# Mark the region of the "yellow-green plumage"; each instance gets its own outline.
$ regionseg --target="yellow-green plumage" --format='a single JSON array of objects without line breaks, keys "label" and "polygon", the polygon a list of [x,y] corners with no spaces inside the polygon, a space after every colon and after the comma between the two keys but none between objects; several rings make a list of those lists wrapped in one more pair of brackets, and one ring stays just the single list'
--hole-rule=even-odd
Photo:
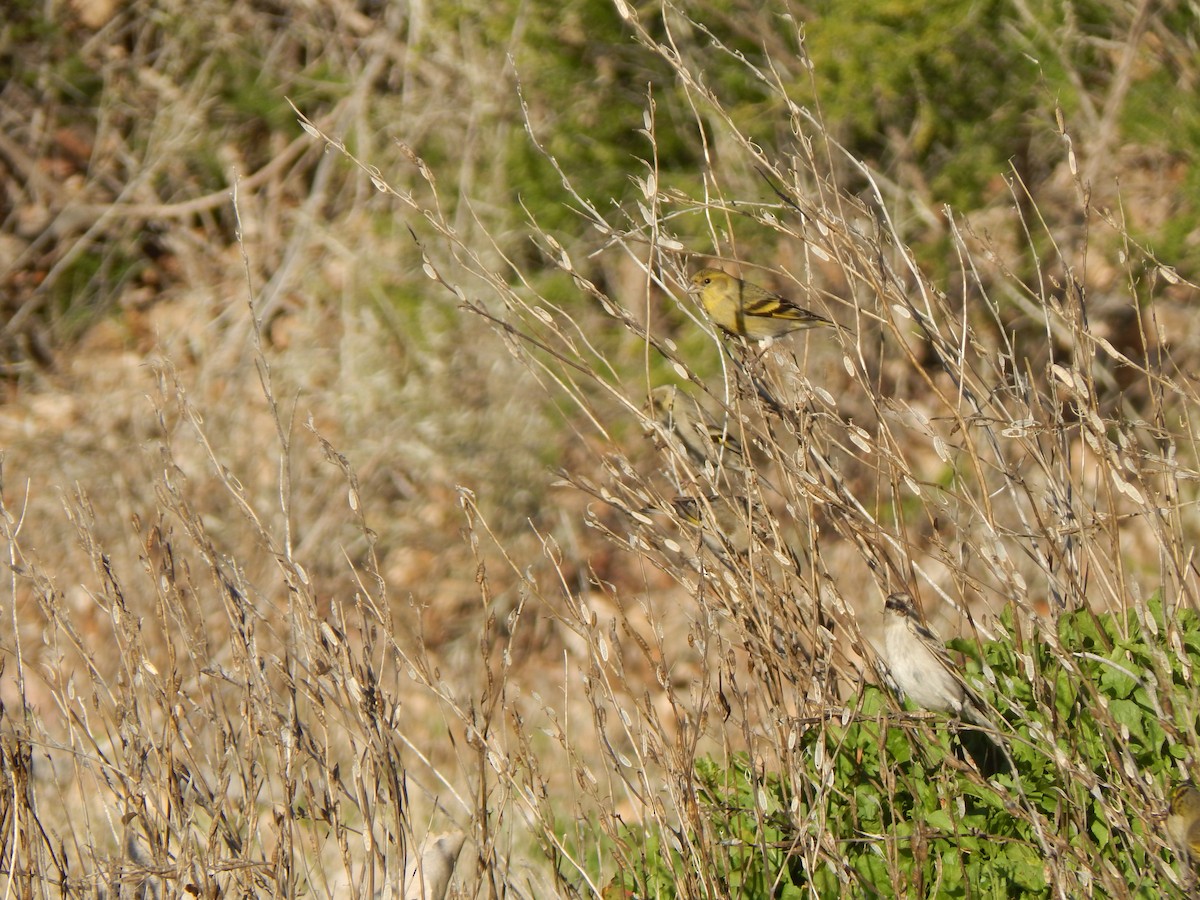
[{"label": "yellow-green plumage", "polygon": [[1166,823],[1166,831],[1178,848],[1186,849],[1194,859],[1200,859],[1200,791],[1188,784],[1182,784],[1172,791],[1170,810]]},{"label": "yellow-green plumage", "polygon": [[702,467],[709,463],[715,468],[724,467],[731,471],[742,471],[744,467],[744,451],[742,445],[730,431],[730,425],[721,426],[693,397],[674,385],[665,385],[654,388],[651,392],[647,409],[679,443],[688,457]]},{"label": "yellow-green plumage", "polygon": [[779,337],[797,330],[832,325],[831,321],[757,285],[736,278],[721,270],[706,267],[693,275],[688,293],[697,295],[709,318],[725,332],[758,341]]}]

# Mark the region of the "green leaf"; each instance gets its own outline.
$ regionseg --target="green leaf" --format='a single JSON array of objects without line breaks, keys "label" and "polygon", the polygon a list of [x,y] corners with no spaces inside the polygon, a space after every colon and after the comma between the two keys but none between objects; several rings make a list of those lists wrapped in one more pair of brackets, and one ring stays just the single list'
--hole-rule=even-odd
[{"label": "green leaf", "polygon": [[944,810],[935,810],[925,815],[925,825],[931,828],[946,832],[953,832],[955,829],[954,823],[949,816]]}]

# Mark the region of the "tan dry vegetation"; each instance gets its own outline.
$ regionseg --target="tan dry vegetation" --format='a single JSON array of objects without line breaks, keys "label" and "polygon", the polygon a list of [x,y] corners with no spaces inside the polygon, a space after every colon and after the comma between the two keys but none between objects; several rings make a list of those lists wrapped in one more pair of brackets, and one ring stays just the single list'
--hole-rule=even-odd
[{"label": "tan dry vegetation", "polygon": [[[727,847],[697,785],[697,761],[748,753],[750,770],[789,784],[795,857],[834,868],[847,892],[875,888],[845,862],[848,843],[873,842],[895,874],[904,840],[874,833],[837,834],[824,818],[834,799],[852,793],[807,741],[857,717],[867,685],[882,683],[873,646],[882,596],[908,587],[945,633],[998,638],[1008,609],[1018,645],[1052,644],[1053,624],[1071,609],[1132,610],[1144,621],[1148,596],[1195,608],[1195,358],[1189,310],[1197,288],[1132,238],[1114,199],[1090,206],[1090,187],[1063,162],[1032,200],[1014,179],[1010,199],[970,219],[937,213],[912,185],[890,183],[843,151],[767,70],[706,44],[700,17],[666,4],[660,21],[617,2],[634,52],[667,61],[704,163],[691,181],[655,167],[659,126],[646,102],[644,160],[628,159],[633,202],[590,196],[584,173],[558,169],[569,228],[550,228],[511,202],[516,173],[495,162],[524,125],[554,163],[552,105],[520,107],[506,53],[524,39],[521,17],[502,41],[465,19],[452,29],[429,10],[294,9],[286,29],[264,7],[203,3],[155,8],[160,18],[76,7],[89,36],[79,54],[101,80],[92,117],[55,131],[27,84],[9,86],[0,154],[13,196],[7,222],[3,523],[9,565],[0,646],[0,884],[25,896],[173,894],[385,895],[429,832],[466,833],[452,896],[596,896],[615,873],[675,859],[678,897],[732,896]],[[1163,791],[1115,745],[1102,768],[1032,727],[1022,734],[1055,777],[1107,797],[1099,814],[1164,892],[1187,890],[1152,821]],[[702,258],[794,295],[840,324],[837,334],[788,338],[765,350],[720,342],[680,290]],[[1058,823],[1015,785],[1002,788],[1057,893],[1128,888],[1127,872],[1103,862],[1065,788]],[[679,454],[643,410],[651,388],[670,379],[702,399],[753,454],[757,464],[730,482]],[[706,73],[720,63],[764,84],[790,145],[748,135]],[[1192,767],[1196,703],[1161,679],[1162,705],[1178,704],[1176,774]],[[952,276],[936,285],[908,247],[935,232],[947,241]],[[1137,215],[1153,222],[1156,177],[1179,177],[1157,163],[1133,166]],[[64,291],[71,259],[94,252],[108,290]],[[935,780],[947,798],[982,777],[951,759]],[[929,741],[936,725],[889,712],[891,726]],[[919,777],[897,767],[873,786],[886,798]],[[747,534],[745,550],[715,536],[710,515]],[[199,173],[238,171],[236,201]],[[268,80],[222,80],[249,57]],[[1015,730],[1054,705],[1008,715]],[[700,529],[673,501],[696,500]],[[208,28],[207,58],[186,49]],[[271,35],[251,52],[239,38]]]}]

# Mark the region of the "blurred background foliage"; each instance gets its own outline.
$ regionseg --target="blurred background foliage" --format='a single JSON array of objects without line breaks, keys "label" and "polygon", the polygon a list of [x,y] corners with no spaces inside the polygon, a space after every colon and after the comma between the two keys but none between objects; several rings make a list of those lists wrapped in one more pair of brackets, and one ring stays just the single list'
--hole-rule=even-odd
[{"label": "blurred background foliage", "polygon": [[[707,382],[727,364],[670,279],[702,256],[760,262],[764,284],[795,287],[802,269],[841,319],[866,309],[883,322],[885,291],[867,298],[874,245],[883,208],[929,284],[971,323],[987,378],[1005,386],[1016,361],[1042,378],[1059,359],[1097,381],[1087,391],[1030,393],[1046,420],[1001,436],[1061,448],[1062,497],[1079,498],[1076,414],[1104,413],[1096,434],[1121,443],[1123,479],[1146,459],[1145,420],[1190,433],[1187,404],[1154,406],[1146,397],[1163,385],[1136,367],[1165,347],[1182,373],[1200,369],[1191,287],[1166,278],[1160,259],[1194,282],[1200,255],[1196,155],[1200,140],[1200,10],[1195,3],[868,0],[864,2],[539,0],[290,3],[264,0],[11,0],[0,23],[0,439],[6,472],[27,478],[22,538],[55,562],[48,583],[91,584],[99,568],[146,573],[175,526],[221,547],[265,604],[291,602],[263,535],[285,532],[323,616],[335,598],[361,598],[365,570],[388,586],[400,644],[419,646],[435,682],[485,710],[513,664],[545,675],[596,661],[580,651],[595,611],[519,618],[533,580],[514,573],[529,563],[572,604],[661,595],[668,613],[646,616],[664,646],[643,644],[624,687],[640,699],[676,640],[692,638],[694,599],[653,565],[637,567],[592,532],[632,528],[590,497],[551,483],[559,470],[599,479],[663,465],[630,407],[637,391],[682,375],[602,305],[613,301]],[[944,446],[967,438],[946,426],[934,450],[915,437],[890,491],[854,449],[887,447],[888,425],[830,454],[860,499],[914,556],[966,546],[977,568],[991,559],[958,464]],[[894,396],[911,402],[903,426],[918,422],[939,366],[914,324],[900,324],[862,372],[823,379],[833,422],[877,427]],[[793,834],[746,811],[764,795],[776,809],[796,800],[787,784],[738,763],[698,771],[711,800],[695,833],[716,825],[770,846],[773,866]],[[502,328],[461,308],[504,293],[529,301],[530,321],[563,328],[601,375],[575,383],[546,346],[514,350]],[[807,257],[791,230],[809,225],[797,203],[812,195],[858,251],[844,267]],[[1150,767],[1163,742],[1135,688],[1101,667],[1092,673],[1139,737],[1137,766]],[[1091,329],[1134,362],[1124,367],[1047,329],[1072,289],[1086,291]],[[832,809],[853,829],[888,825],[872,782]],[[106,646],[103,616],[84,591],[73,606],[82,646]],[[395,190],[391,194],[299,126],[290,103]],[[1154,553],[1112,527],[1114,553],[1131,544],[1129,571],[1165,582]],[[1064,643],[1090,653],[1117,636],[1108,619],[1093,641],[1082,613]],[[906,795],[931,813],[959,787],[915,781]],[[487,524],[495,548],[461,540],[465,510]],[[730,852],[726,870],[765,886],[774,875]],[[1090,732],[1078,751],[1090,764],[1115,755],[1107,737]],[[1012,554],[1032,567],[1030,603],[1046,601],[1040,553]],[[825,522],[824,552],[835,571],[851,543]],[[355,519],[345,516],[347,489],[325,462],[353,463]],[[843,736],[867,754],[880,735],[858,719]],[[62,524],[63,491],[78,490],[80,531]],[[965,264],[946,207],[982,252]],[[1007,644],[988,644],[997,673],[1017,670]],[[1148,335],[1129,300],[1154,306],[1158,333]],[[670,886],[676,872],[650,863],[640,882]],[[128,592],[147,622],[156,621],[150,589]],[[27,604],[18,620],[38,628],[59,620]],[[861,843],[862,879],[880,876],[872,845]],[[821,348],[825,375],[846,370],[833,344]],[[1048,515],[1046,547],[1075,533]],[[1024,844],[1011,855],[1015,882],[1029,877]],[[34,635],[29,663],[60,663]],[[765,157],[791,182],[782,190],[760,170]],[[205,453],[181,424],[204,418]],[[471,736],[434,762],[460,774],[458,751]],[[590,735],[590,707],[562,733]],[[1008,817],[979,796],[979,820]],[[274,379],[279,406],[265,410],[263,385]],[[272,457],[262,436],[296,442]],[[1157,520],[1140,506],[1120,527]],[[192,507],[165,502],[180,482]],[[479,821],[488,822],[490,795],[479,790]],[[1172,509],[1187,534],[1190,500]],[[629,407],[598,389],[620,383]],[[684,763],[671,773],[682,786],[696,773]],[[884,694],[869,688],[870,714],[883,708]],[[654,843],[630,837],[630,859]],[[953,498],[949,517],[928,496]],[[790,523],[818,505],[787,508]]]},{"label": "blurred background foliage", "polygon": [[[232,165],[245,175],[260,170],[297,136],[286,98],[317,119],[353,96],[361,105],[342,133],[350,150],[403,164],[389,143],[398,138],[454,184],[440,184],[442,201],[454,206],[471,197],[470,214],[509,238],[500,249],[519,263],[537,256],[521,232],[528,218],[588,249],[600,246],[603,237],[582,228],[551,156],[579,194],[613,219],[637,216],[634,178],[651,162],[661,187],[695,198],[707,187],[775,201],[771,190],[740,162],[725,166],[721,117],[681,86],[669,61],[640,44],[617,4],[534,0],[446,7],[421,4],[117,3],[81,2],[47,21],[43,4],[11,3],[0,33],[0,91],[9,139],[2,232],[18,238],[3,274],[8,311],[22,308],[76,336],[90,315],[106,315],[160,257],[161,216],[61,217],[62,207],[86,202],[172,203],[226,189]],[[1183,265],[1197,260],[1196,147],[1199,140],[1197,12],[1193,4],[1132,4],[1110,0],[1046,4],[897,0],[765,4],[715,0],[705,3],[638,2],[629,12],[711,91],[735,126],[769,152],[787,158],[806,139],[801,122],[781,97],[820,117],[829,135],[870,166],[911,213],[904,235],[933,275],[945,273],[945,203],[966,216],[1067,193],[1055,108],[1060,107],[1098,206],[1116,207],[1116,171],[1137,173],[1127,191],[1155,190],[1164,216],[1130,203],[1123,210],[1135,235]],[[681,215],[670,222],[693,252],[705,252],[701,217]],[[83,191],[30,198],[39,175],[55,178],[60,189],[84,181]],[[356,191],[329,190],[323,197],[327,216],[362,200]],[[850,192],[862,191],[862,178],[840,165],[834,174]],[[207,222],[232,236],[227,209],[216,203]],[[654,143],[641,132],[652,104]],[[299,195],[311,187],[302,177],[284,188]],[[82,246],[69,240],[88,225],[94,228]]]}]

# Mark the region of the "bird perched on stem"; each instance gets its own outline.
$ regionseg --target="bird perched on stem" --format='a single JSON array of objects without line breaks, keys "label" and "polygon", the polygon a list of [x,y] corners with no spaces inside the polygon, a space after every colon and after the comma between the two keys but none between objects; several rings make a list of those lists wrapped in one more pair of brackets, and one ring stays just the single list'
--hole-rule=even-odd
[{"label": "bird perched on stem", "polygon": [[1200,791],[1190,784],[1181,784],[1172,791],[1169,814],[1166,821],[1166,831],[1177,847],[1186,850],[1193,859],[1200,859]]},{"label": "bird perched on stem", "polygon": [[727,427],[723,429],[712,416],[693,397],[674,385],[662,385],[651,390],[647,410],[682,447],[687,457],[699,466],[712,465],[714,469],[721,467],[731,471],[741,471],[744,467],[744,448]]},{"label": "bird perched on stem", "polygon": [[762,512],[758,504],[751,504],[749,508],[741,504],[719,496],[701,498],[681,495],[674,498],[671,502],[677,515],[685,523],[699,529],[702,541],[718,558],[728,562],[726,548],[741,556],[748,552],[754,535],[753,522],[762,520]]},{"label": "bird perched on stem", "polygon": [[725,332],[758,341],[776,338],[797,330],[834,325],[831,320],[801,307],[786,298],[715,268],[703,268],[691,277],[688,293],[696,295],[710,319]]},{"label": "bird perched on stem", "polygon": [[911,597],[906,592],[889,595],[885,604],[886,620],[884,646],[886,661],[892,678],[899,691],[915,705],[929,711],[946,712],[986,730],[987,748],[981,753],[971,752],[983,769],[993,772],[1011,768],[1011,760],[993,736],[996,730],[986,713],[982,702],[966,683],[961,673],[950,659],[940,638],[921,621]]}]

